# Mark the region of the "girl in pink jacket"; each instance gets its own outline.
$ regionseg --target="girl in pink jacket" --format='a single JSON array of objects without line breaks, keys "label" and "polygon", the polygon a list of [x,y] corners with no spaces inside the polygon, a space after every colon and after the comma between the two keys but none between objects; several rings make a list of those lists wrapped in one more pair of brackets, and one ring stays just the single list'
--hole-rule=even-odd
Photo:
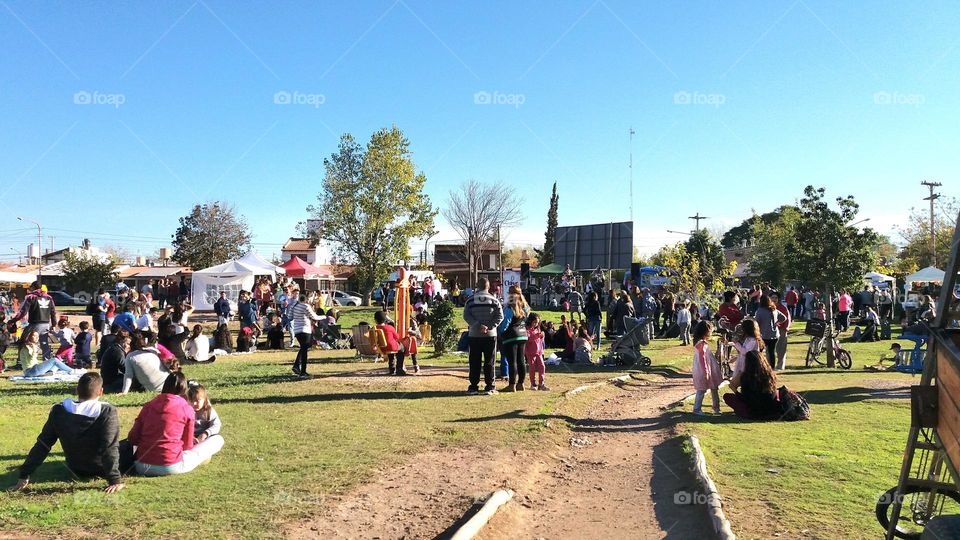
[{"label": "girl in pink jacket", "polygon": [[712,336],[713,327],[710,322],[702,320],[696,324],[693,337],[695,351],[693,365],[693,383],[696,391],[693,414],[702,415],[702,403],[707,390],[711,392],[714,414],[720,414],[719,395],[718,390],[722,377],[718,363],[709,346],[709,341]]},{"label": "girl in pink jacket", "polygon": [[[530,380],[530,388],[540,390],[550,390],[544,383],[545,365],[543,356],[544,344],[543,333],[540,327],[540,316],[536,313],[531,313],[526,320],[528,338],[524,347],[524,355],[527,361]],[[537,376],[539,373],[539,385],[537,382]]]}]

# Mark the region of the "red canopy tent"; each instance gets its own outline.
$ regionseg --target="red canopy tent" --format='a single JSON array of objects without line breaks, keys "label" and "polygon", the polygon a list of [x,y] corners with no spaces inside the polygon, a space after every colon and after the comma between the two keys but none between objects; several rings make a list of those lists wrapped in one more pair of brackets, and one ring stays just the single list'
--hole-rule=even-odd
[{"label": "red canopy tent", "polygon": [[315,279],[320,278],[327,278],[331,276],[330,273],[315,266],[309,263],[297,256],[293,256],[280,267],[286,271],[286,275],[292,277],[311,278]]}]

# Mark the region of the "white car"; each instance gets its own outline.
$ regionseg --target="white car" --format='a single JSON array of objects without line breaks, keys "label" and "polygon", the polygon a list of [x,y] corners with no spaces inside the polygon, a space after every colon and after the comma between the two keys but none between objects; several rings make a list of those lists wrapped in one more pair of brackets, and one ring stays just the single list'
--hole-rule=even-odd
[{"label": "white car", "polygon": [[362,298],[351,295],[343,291],[335,290],[337,291],[325,291],[328,295],[328,300],[326,304],[336,306],[360,306],[362,302]]}]

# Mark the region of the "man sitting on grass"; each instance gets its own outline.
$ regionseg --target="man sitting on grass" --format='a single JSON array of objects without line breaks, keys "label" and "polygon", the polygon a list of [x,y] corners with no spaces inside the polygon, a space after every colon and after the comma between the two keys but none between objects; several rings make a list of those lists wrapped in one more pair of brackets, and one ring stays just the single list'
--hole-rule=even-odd
[{"label": "man sitting on grass", "polygon": [[82,477],[101,477],[108,481],[107,493],[116,493],[124,488],[119,470],[119,422],[116,408],[99,400],[103,393],[101,376],[94,372],[87,372],[80,378],[77,389],[78,400],[69,398],[53,406],[37,441],[20,469],[20,481],[11,489],[19,491],[26,488],[31,474],[42,464],[55,443],[59,440],[69,469],[74,475]]}]

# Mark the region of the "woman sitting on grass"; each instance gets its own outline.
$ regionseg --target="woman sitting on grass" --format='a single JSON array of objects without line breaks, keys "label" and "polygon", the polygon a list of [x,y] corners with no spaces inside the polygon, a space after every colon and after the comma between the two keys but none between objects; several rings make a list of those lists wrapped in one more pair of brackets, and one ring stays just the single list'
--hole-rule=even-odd
[{"label": "woman sitting on grass", "polygon": [[750,350],[745,354],[743,371],[732,378],[730,382],[730,388],[735,391],[723,395],[725,401],[741,418],[761,420],[777,419],[783,416],[784,408],[779,398],[776,375],[764,357],[756,350]]},{"label": "woman sitting on grass", "polygon": [[66,373],[80,374],[84,373],[84,370],[74,370],[55,357],[43,360],[39,333],[33,330],[26,333],[21,343],[18,357],[19,362],[23,369],[25,377],[36,377],[43,376],[49,373],[54,373],[58,371]]},{"label": "woman sitting on grass", "polygon": [[208,337],[203,334],[201,324],[195,324],[191,334],[186,343],[185,350],[188,362],[200,362],[215,361],[216,357],[209,354],[210,350],[210,342]]},{"label": "woman sitting on grass", "polygon": [[223,437],[211,437],[195,444],[195,424],[197,412],[186,399],[188,389],[187,380],[181,372],[170,374],[164,382],[162,393],[146,404],[138,416],[128,436],[128,442],[134,446],[135,469],[138,474],[145,476],[163,476],[190,472],[219,452],[223,445]]}]

